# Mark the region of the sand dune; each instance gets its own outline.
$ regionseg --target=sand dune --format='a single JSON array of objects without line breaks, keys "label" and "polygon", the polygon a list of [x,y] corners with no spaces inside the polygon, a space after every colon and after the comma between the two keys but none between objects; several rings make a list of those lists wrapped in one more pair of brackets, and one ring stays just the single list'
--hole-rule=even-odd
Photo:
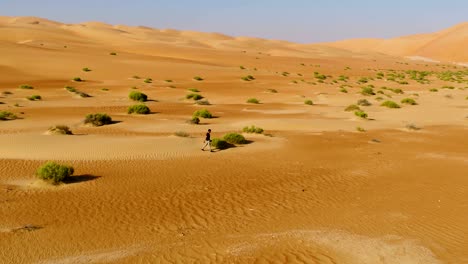
[{"label": "sand dune", "polygon": [[[0,263],[350,263],[389,264],[468,263],[467,185],[468,157],[467,149],[468,68],[443,61],[463,61],[466,42],[464,25],[440,33],[383,41],[379,40],[349,41],[336,44],[303,44],[217,34],[98,23],[65,24],[34,17],[0,17],[0,113],[0,147]],[[40,165],[49,160],[73,166],[76,173],[65,183],[55,186],[36,178],[35,173]],[[214,139],[233,132],[244,134],[249,143],[212,153],[200,151],[207,128],[212,128]],[[106,112],[114,121],[109,125],[94,127],[84,124],[85,115]],[[67,125],[75,135],[47,135],[46,130],[55,125]],[[194,111],[207,109],[215,118],[202,118],[197,126],[189,123]],[[152,110],[148,115],[127,114],[128,106],[144,104]],[[148,102],[138,102],[128,99],[131,91],[140,91],[148,96]],[[253,125],[263,128],[264,134],[242,133],[243,127]],[[359,117],[360,112],[344,111],[355,103],[368,117]],[[187,98],[191,92],[203,97],[208,103]],[[384,101],[393,101],[399,108],[383,107]],[[4,111],[13,113],[18,118],[11,121]],[[247,103],[249,98],[258,98],[259,104]]]}]

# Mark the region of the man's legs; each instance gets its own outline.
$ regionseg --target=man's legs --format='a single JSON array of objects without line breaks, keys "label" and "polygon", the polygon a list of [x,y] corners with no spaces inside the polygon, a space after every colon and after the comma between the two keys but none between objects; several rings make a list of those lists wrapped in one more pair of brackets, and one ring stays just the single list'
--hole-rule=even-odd
[{"label": "man's legs", "polygon": [[209,144],[210,148],[210,152],[211,150],[211,145],[210,141],[205,141],[205,145],[203,146],[202,150],[206,150],[205,149]]}]

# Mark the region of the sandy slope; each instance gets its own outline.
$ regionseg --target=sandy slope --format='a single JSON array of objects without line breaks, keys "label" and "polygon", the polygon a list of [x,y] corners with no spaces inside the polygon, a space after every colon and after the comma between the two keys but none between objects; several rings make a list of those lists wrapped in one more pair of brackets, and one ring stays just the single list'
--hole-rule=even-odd
[{"label": "sandy slope", "polygon": [[444,61],[461,62],[468,62],[468,51],[466,47],[468,40],[468,22],[465,22],[439,32],[407,36],[390,39],[355,39],[340,41],[333,43],[325,43],[325,45],[341,48],[353,51],[368,52],[377,52],[399,56],[420,56]]},{"label": "sandy slope", "polygon": [[[0,111],[14,112],[20,119],[0,122],[0,263],[357,263],[468,263],[467,186],[468,157],[467,146],[468,72],[466,67],[411,60],[365,51],[376,44],[371,40],[365,49],[354,52],[324,45],[302,45],[280,41],[232,37],[216,34],[109,25],[96,22],[69,25],[37,18],[0,17],[0,103]],[[205,131],[212,127],[215,138],[248,125],[256,125],[265,129],[265,135],[245,134],[250,144],[212,153],[200,151]],[[48,159],[75,166],[76,174],[68,184],[53,187],[34,178],[35,169]],[[127,115],[127,107],[134,104],[127,96],[133,90],[144,92],[151,100],[145,103],[153,112],[146,116]],[[85,114],[107,112],[116,122],[101,128],[82,125]],[[372,105],[360,107],[369,114],[369,119],[362,119],[343,109],[365,97]],[[203,120],[199,126],[186,123],[194,111],[207,108],[216,118]],[[69,125],[75,136],[45,136],[48,127],[58,124]],[[185,98],[189,88],[196,88],[212,105],[200,106]],[[431,71],[427,85],[410,79],[407,70]],[[463,77],[458,81],[442,81],[437,74],[447,71],[457,72]],[[382,100],[392,100],[402,105],[398,110],[380,107]],[[360,93],[362,86],[373,84],[377,95],[365,96]],[[65,90],[63,86],[71,86],[93,97],[82,98]],[[407,85],[389,79],[392,72],[406,75]],[[414,98],[418,104],[410,106],[399,103],[403,98]],[[315,71],[328,76],[322,84],[314,75]],[[25,98],[35,94],[43,96],[41,101],[30,101]],[[256,97],[262,104],[247,104],[246,99]],[[392,92],[382,86],[403,89],[403,94]],[[187,138],[173,136],[176,131],[188,132]],[[255,75],[255,81],[240,80],[245,75]],[[23,84],[35,86],[32,90],[17,88]],[[82,77],[85,82],[72,82],[72,77]],[[363,77],[368,77],[368,84],[356,83]],[[377,79],[376,72],[385,72],[385,78]],[[347,75],[348,81],[339,81],[339,75]],[[304,105],[306,99],[313,99],[314,105]],[[204,81],[194,81],[193,76],[203,76]],[[411,123],[420,130],[407,129]],[[368,132],[355,132],[359,126]],[[152,84],[142,81],[152,77]],[[92,71],[82,72],[88,66]],[[339,92],[345,86],[347,93]]]}]

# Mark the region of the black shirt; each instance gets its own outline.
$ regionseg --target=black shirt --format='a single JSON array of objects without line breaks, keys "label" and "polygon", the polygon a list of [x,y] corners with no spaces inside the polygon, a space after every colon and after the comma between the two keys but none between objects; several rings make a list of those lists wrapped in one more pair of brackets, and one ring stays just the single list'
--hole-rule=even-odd
[{"label": "black shirt", "polygon": [[210,133],[207,133],[206,135],[206,139],[204,140],[209,141],[211,140],[210,137]]}]

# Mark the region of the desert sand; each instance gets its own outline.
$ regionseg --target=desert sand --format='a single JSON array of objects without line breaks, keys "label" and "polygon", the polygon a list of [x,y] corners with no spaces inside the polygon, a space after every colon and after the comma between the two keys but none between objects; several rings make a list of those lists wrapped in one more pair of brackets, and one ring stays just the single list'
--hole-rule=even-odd
[{"label": "desert sand", "polygon": [[[0,111],[12,112],[19,118],[0,122],[0,263],[300,263],[401,264],[468,263],[468,67],[454,64],[467,62],[468,30],[466,23],[442,32],[385,40],[353,40],[334,43],[304,44],[206,33],[114,25],[92,22],[72,25],[33,17],[0,17]],[[212,128],[215,139],[252,125],[263,128],[264,134],[244,134],[249,143],[213,153],[200,151],[207,128]],[[55,186],[37,179],[34,172],[46,161],[55,161],[76,168],[71,182]],[[135,103],[127,97],[132,90],[148,94],[149,115],[127,114],[127,108]],[[108,113],[115,123],[95,128],[83,123],[85,116],[92,113]],[[199,125],[189,124],[193,111],[208,109],[216,118],[202,119]],[[344,109],[364,98],[371,105],[359,106],[368,116],[364,118]],[[55,125],[67,125],[75,135],[48,135],[46,130]],[[185,97],[194,87],[211,105],[200,105]],[[387,100],[395,101],[401,108],[388,108],[380,105]],[[66,89],[67,85],[91,96],[84,98]],[[415,106],[400,102],[407,98],[415,100]],[[362,94],[363,87],[371,88],[375,94]],[[248,98],[258,98],[259,104],[246,103]],[[27,100],[31,95],[40,95],[42,100]],[[175,136],[182,130],[188,137]],[[242,80],[251,74],[253,80]],[[83,82],[73,81],[78,76]]]}]

